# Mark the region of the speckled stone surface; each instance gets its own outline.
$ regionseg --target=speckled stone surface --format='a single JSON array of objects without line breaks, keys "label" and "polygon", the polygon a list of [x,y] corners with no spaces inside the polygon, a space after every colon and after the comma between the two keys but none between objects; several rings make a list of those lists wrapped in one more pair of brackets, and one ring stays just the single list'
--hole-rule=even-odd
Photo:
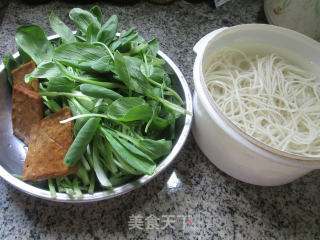
[{"label": "speckled stone surface", "polygon": [[[0,178],[0,239],[228,239],[320,239],[320,171],[315,171],[292,183],[279,187],[258,187],[240,182],[226,175],[211,164],[198,148],[191,134],[186,144],[174,163],[163,173],[147,185],[135,191],[112,200],[86,204],[61,204],[37,199],[19,192]],[[171,4],[163,6],[143,1],[128,5],[111,4],[106,1],[97,3],[102,7],[105,16],[117,14],[120,20],[120,30],[136,25],[145,39],[155,35],[161,44],[161,49],[177,64],[184,74],[192,89],[192,71],[195,55],[192,51],[194,44],[207,33],[220,27],[261,21],[263,14],[262,8],[263,4],[261,0],[233,0],[219,9],[213,9],[211,2],[192,3],[181,0],[177,0]],[[94,4],[73,4],[77,1],[53,1],[40,5],[28,5],[20,1],[10,0],[7,6],[0,6],[0,59],[8,52],[14,52],[16,48],[13,35],[17,27],[22,24],[40,24],[48,34],[53,34],[49,27],[48,16],[52,10],[66,22],[71,25],[67,13],[74,6],[88,8]],[[138,224],[134,226],[132,221],[134,216],[144,225]],[[155,218],[160,220],[159,229],[152,222]],[[167,227],[164,223],[171,223]]]}]

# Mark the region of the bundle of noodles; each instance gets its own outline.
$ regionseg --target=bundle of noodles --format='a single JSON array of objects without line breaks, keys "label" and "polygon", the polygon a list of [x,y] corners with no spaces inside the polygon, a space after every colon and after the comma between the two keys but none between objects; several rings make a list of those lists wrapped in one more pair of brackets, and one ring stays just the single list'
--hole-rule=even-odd
[{"label": "bundle of noodles", "polygon": [[247,134],[268,145],[279,150],[310,157],[320,157],[320,80],[318,76],[299,67],[291,64],[282,57],[276,54],[266,54],[262,56],[254,54],[247,54],[241,51],[234,49],[227,48],[219,51],[214,55],[211,63],[204,73],[207,86],[214,100],[229,119]]}]

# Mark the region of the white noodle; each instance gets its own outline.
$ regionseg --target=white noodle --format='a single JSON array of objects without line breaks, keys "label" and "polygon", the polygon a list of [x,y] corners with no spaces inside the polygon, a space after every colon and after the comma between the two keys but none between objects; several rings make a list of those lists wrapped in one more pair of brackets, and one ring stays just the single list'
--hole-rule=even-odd
[{"label": "white noodle", "polygon": [[264,143],[280,150],[310,157],[320,157],[320,79],[315,75],[287,62],[284,58],[276,54],[266,54],[262,56],[251,54],[235,49],[226,48],[217,52],[212,59],[212,63],[204,73],[205,79],[208,89],[214,100],[227,117],[233,121],[238,127],[251,136]]}]

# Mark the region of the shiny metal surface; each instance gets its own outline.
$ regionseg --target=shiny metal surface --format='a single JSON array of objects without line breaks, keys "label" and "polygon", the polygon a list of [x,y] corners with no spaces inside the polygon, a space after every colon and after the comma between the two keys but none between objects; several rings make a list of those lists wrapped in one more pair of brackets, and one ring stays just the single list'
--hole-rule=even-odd
[{"label": "shiny metal surface", "polygon": [[[83,194],[83,200],[70,199],[68,195],[64,193],[57,193],[56,199],[51,198],[50,193],[45,187],[43,188],[29,184],[13,176],[13,174],[17,174],[21,175],[26,154],[28,149],[26,145],[13,135],[11,120],[11,88],[7,80],[3,63],[0,66],[0,176],[13,186],[18,189],[28,194],[44,199],[61,202],[70,202],[68,203],[98,201],[113,198],[131,191],[145,184],[154,178],[171,164],[183,146],[186,140],[190,130],[192,121],[192,115],[181,116],[177,121],[176,128],[176,133],[178,137],[173,144],[173,148],[169,155],[160,162],[155,170],[154,174],[150,176],[146,175],[142,176],[136,180],[110,190],[97,192],[92,195],[88,194]],[[192,98],[190,90],[186,81],[182,73],[169,57],[159,50],[158,54],[166,63],[165,67],[171,78],[173,85],[173,89],[177,91],[185,102],[185,108],[192,113]],[[55,35],[48,38],[51,40],[58,37]],[[14,54],[15,58],[20,57],[18,53]]]}]

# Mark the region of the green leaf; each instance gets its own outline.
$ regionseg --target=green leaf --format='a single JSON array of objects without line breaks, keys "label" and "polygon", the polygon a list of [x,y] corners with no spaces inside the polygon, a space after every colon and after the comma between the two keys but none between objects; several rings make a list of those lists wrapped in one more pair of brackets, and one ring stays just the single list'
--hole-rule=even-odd
[{"label": "green leaf", "polygon": [[90,72],[102,73],[111,72],[115,72],[114,62],[113,61],[110,55],[107,55],[95,61],[84,61],[80,62],[78,68],[80,68],[82,70]]},{"label": "green leaf", "polygon": [[91,169],[89,164],[87,160],[84,155],[81,157],[81,164],[84,168],[86,171],[90,171],[90,169]]},{"label": "green leaf", "polygon": [[148,155],[137,148],[132,144],[123,139],[122,139],[118,137],[117,140],[124,146],[132,153],[140,157],[150,161],[153,162],[153,159]]},{"label": "green leaf", "polygon": [[160,102],[166,107],[174,111],[179,114],[192,114],[188,112],[184,109],[184,108],[174,103],[162,98],[158,98],[159,103]]},{"label": "green leaf", "polygon": [[121,169],[124,174],[136,175],[140,175],[143,174],[139,171],[138,171],[129,165],[121,159],[121,158],[113,148],[112,150],[114,156],[115,154],[116,160],[115,158],[113,159],[114,163],[118,166],[117,167]]},{"label": "green leaf", "polygon": [[104,23],[103,22],[103,16],[101,10],[102,9],[98,6],[97,5],[93,6],[90,10],[90,11],[97,19],[100,24]]},{"label": "green leaf", "polygon": [[127,175],[119,176],[113,176],[109,178],[111,179],[109,179],[112,184],[113,187],[115,187],[119,186],[128,182],[135,177],[133,176],[135,175],[125,174]]},{"label": "green leaf", "polygon": [[118,75],[119,75],[120,79],[129,89],[146,96],[154,97],[153,91],[153,87],[149,84],[147,80],[141,72],[140,69],[140,65],[144,63],[143,62],[142,60],[134,57],[124,56],[120,53],[116,52],[114,56],[115,58],[114,62],[115,64],[115,70]]},{"label": "green leaf", "polygon": [[101,25],[95,15],[94,16],[91,12],[78,8],[74,8],[70,11],[69,15],[70,19],[76,24],[83,33],[86,33],[87,31],[88,26],[91,24],[95,25],[96,28],[100,28],[101,26]]},{"label": "green leaf", "polygon": [[61,19],[55,15],[54,12],[52,12],[49,19],[52,30],[59,35],[64,43],[67,43],[76,42],[76,39],[74,35],[68,26],[65,25],[63,21],[59,20]]},{"label": "green leaf", "polygon": [[116,165],[113,160],[112,150],[110,145],[109,142],[106,141],[105,138],[100,137],[99,139],[100,141],[98,145],[98,148],[103,161],[107,169],[113,174],[117,174],[118,170],[117,166]]},{"label": "green leaf", "polygon": [[[82,106],[75,98],[71,98],[73,99],[67,101],[70,108],[73,116],[79,115],[82,114],[87,114],[90,112]],[[80,118],[76,120],[73,131],[74,131],[75,136],[76,136],[85,123],[88,121],[88,118]]]},{"label": "green leaf", "polygon": [[100,46],[90,44],[86,42],[75,42],[73,43],[63,44],[55,49],[54,55],[54,59],[55,59],[64,64],[68,66],[77,67],[81,66],[81,62],[86,61],[96,61],[103,57],[107,56],[107,53],[106,53],[104,48]]},{"label": "green leaf", "polygon": [[109,89],[102,87],[89,84],[81,84],[80,87],[80,91],[84,94],[91,97],[98,98],[109,98],[113,100],[115,100],[120,98],[123,96],[118,93],[110,89]]},{"label": "green leaf", "polygon": [[151,55],[156,56],[157,56],[158,50],[159,50],[159,46],[158,42],[156,38],[154,38],[148,41],[149,48],[151,52]]},{"label": "green leaf", "polygon": [[144,174],[152,175],[156,167],[156,164],[150,161],[143,160],[131,153],[110,134],[106,131],[101,128],[112,148],[117,154],[121,159],[124,162],[138,171]]},{"label": "green leaf", "polygon": [[144,76],[148,78],[149,77],[151,77],[154,71],[154,69],[153,65],[149,64],[141,64],[140,69],[140,70]]},{"label": "green leaf", "polygon": [[64,66],[61,63],[57,62],[56,63],[57,65],[60,70],[64,75],[64,76],[73,81],[81,82],[82,83],[91,84],[108,88],[121,88],[125,87],[117,83],[111,82],[107,82],[101,81],[101,78],[97,77],[96,77],[93,75],[85,75],[79,76],[70,71]]},{"label": "green leaf", "polygon": [[91,23],[88,27],[87,30],[86,35],[86,39],[88,43],[92,43],[97,41],[97,35],[99,31],[99,29],[96,25]]},{"label": "green leaf", "polygon": [[144,138],[146,139],[141,139],[137,140],[137,147],[142,151],[147,154],[154,160],[158,159],[163,156],[165,156],[169,154],[172,148],[172,142],[164,139],[156,140],[148,139]]},{"label": "green leaf", "polygon": [[123,122],[142,120],[146,121],[147,120],[151,117],[153,112],[152,109],[143,99],[134,97],[124,97],[117,100],[115,100],[109,107],[107,113],[108,117],[118,121],[125,121]]},{"label": "green leaf", "polygon": [[138,37],[138,32],[137,34],[136,29],[137,28],[133,27],[128,30],[123,30],[120,34],[119,39],[111,43],[111,49],[113,50],[125,48],[131,41]]},{"label": "green leaf", "polygon": [[47,99],[46,97],[43,97],[44,101],[43,101],[46,106],[53,112],[56,112],[60,110],[61,108],[61,107],[56,101],[51,99]]},{"label": "green leaf", "polygon": [[24,64],[29,62],[32,61],[31,57],[26,53],[18,46],[18,50],[21,60],[21,64]]},{"label": "green leaf", "polygon": [[168,75],[164,69],[160,67],[155,66],[154,68],[153,66],[153,70],[151,75],[150,76],[151,79],[157,81],[155,82],[163,83],[164,79],[166,84],[167,85],[171,85],[171,81]]},{"label": "green leaf", "polygon": [[47,79],[49,80],[47,90],[51,92],[68,92],[75,88],[75,86],[76,86],[74,82],[69,80],[68,78],[60,77],[53,77]]},{"label": "green leaf", "polygon": [[37,65],[38,65],[43,61],[50,61],[52,58],[54,50],[50,42],[48,41],[46,36],[42,28],[38,26],[32,25],[28,25],[30,26],[22,26],[18,28],[15,34],[15,38],[18,45],[22,50],[32,58]]},{"label": "green leaf", "polygon": [[140,139],[134,138],[128,135],[122,133],[118,131],[110,129],[111,128],[100,128],[104,133],[107,132],[112,135],[117,136],[118,136],[127,140],[134,144],[135,146],[154,160],[158,159],[163,156],[169,154],[172,148],[172,142],[164,139],[156,140],[141,137]]},{"label": "green leaf", "polygon": [[84,107],[89,111],[92,111],[94,109],[95,103],[94,99],[90,98],[92,97],[85,96],[83,97],[76,97],[76,98],[80,104]]},{"label": "green leaf", "polygon": [[97,177],[102,187],[111,188],[112,186],[112,185],[107,177],[106,173],[105,172],[102,167],[102,165],[99,159],[98,150],[98,146],[96,138],[94,138],[93,143],[93,152],[92,156],[93,160],[93,167]]},{"label": "green leaf", "polygon": [[63,77],[63,75],[55,63],[51,61],[45,61],[41,63],[40,63],[33,72],[30,73],[25,75],[25,80],[26,82],[30,82],[35,78],[58,78]]},{"label": "green leaf", "polygon": [[123,56],[118,52],[116,52],[114,56],[115,58],[114,60],[116,73],[119,75],[121,81],[130,89],[132,89],[131,82],[132,82],[131,77],[129,73],[128,67],[129,67]]},{"label": "green leaf", "polygon": [[175,119],[174,114],[168,114],[168,117],[167,115],[166,119],[159,117],[158,116],[153,119],[152,123],[152,127],[157,129],[158,130],[162,130],[168,127]]},{"label": "green leaf", "polygon": [[136,27],[131,27],[131,28],[127,30],[123,30],[120,34],[120,38],[123,39],[129,36],[135,35],[136,36],[137,36]]},{"label": "green leaf", "polygon": [[145,52],[148,48],[149,47],[147,41],[146,43],[145,39],[140,36],[138,36],[130,42],[130,50],[125,54],[128,55],[132,55],[130,56],[141,54]]},{"label": "green leaf", "polygon": [[7,56],[6,54],[3,60],[3,63],[5,67],[5,69],[7,76],[8,81],[12,87],[13,83],[11,71],[15,69],[19,66],[19,63],[15,60],[11,54],[7,54]]},{"label": "green leaf", "polygon": [[108,55],[101,58],[100,59],[93,62],[87,62],[92,64],[90,65],[91,69],[99,73],[112,72],[116,71],[115,70],[114,63],[110,55]]},{"label": "green leaf", "polygon": [[82,166],[82,163],[78,165],[78,170],[76,174],[82,181],[83,184],[85,185],[89,185],[90,182],[88,173],[86,169]]},{"label": "green leaf", "polygon": [[107,44],[108,44],[113,40],[116,35],[118,28],[118,19],[116,15],[112,15],[108,20],[101,28],[97,36],[97,40],[100,42]]}]

